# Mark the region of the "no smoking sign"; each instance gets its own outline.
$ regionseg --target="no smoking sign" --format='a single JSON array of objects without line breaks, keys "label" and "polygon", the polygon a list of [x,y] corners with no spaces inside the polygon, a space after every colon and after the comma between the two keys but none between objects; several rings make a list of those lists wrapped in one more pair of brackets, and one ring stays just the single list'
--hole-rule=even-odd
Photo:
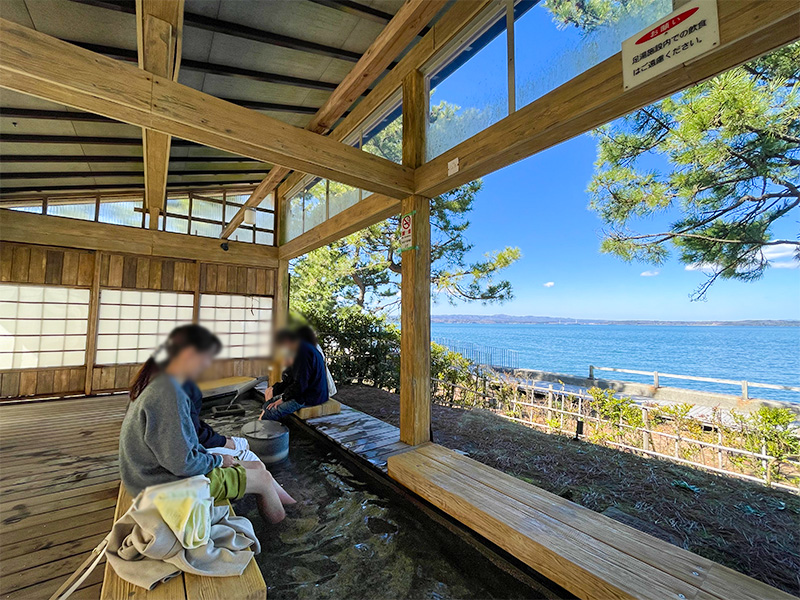
[{"label": "no smoking sign", "polygon": [[414,249],[413,244],[413,219],[414,211],[401,216],[399,239],[401,252],[408,250]]}]

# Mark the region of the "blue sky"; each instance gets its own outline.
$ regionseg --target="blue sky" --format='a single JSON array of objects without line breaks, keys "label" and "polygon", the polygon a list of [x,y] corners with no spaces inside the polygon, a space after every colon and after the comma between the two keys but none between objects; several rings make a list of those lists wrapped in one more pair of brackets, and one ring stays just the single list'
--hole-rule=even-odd
[{"label": "blue sky", "polygon": [[[607,319],[710,320],[769,319],[800,319],[800,270],[789,258],[776,256],[775,264],[796,268],[771,268],[758,282],[718,281],[711,289],[705,302],[691,302],[690,293],[705,281],[705,274],[689,269],[673,257],[662,266],[622,262],[619,258],[599,253],[601,221],[588,207],[589,199],[586,189],[593,173],[596,154],[595,142],[588,133],[487,176],[470,218],[473,224],[467,236],[475,245],[474,256],[508,246],[519,246],[524,257],[505,273],[514,286],[515,299],[503,305],[460,304],[453,306],[442,300],[433,305],[433,314],[488,314],[539,315]],[[586,48],[586,41],[567,31],[557,31],[542,6],[534,8],[518,22],[517,39],[518,82],[533,81],[526,92],[526,102],[553,88],[565,77],[609,55],[623,37],[628,37],[652,21],[650,15],[624,32],[599,32],[591,42],[592,53],[574,52],[575,48]],[[505,34],[493,42],[436,89],[431,102],[446,100],[462,107],[500,105],[505,101]],[[800,210],[782,220],[774,235],[792,239],[797,238]],[[641,226],[652,232],[670,220],[662,217]],[[463,140],[475,131],[460,132]]]}]

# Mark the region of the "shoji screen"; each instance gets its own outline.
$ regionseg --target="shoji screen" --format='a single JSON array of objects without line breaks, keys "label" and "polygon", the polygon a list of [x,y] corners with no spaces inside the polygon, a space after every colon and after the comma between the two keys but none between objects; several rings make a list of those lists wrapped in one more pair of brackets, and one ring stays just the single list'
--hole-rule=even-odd
[{"label": "shoji screen", "polygon": [[272,319],[272,298],[254,296],[201,294],[200,301],[199,322],[212,331],[220,338],[224,346],[220,358],[239,358],[266,357],[270,355],[270,350]]},{"label": "shoji screen", "polygon": [[100,296],[96,364],[101,365],[140,363],[145,361],[159,344],[163,342],[174,327],[191,322],[193,309],[193,294],[189,293],[101,289]]},{"label": "shoji screen", "polygon": [[0,287],[0,369],[30,369],[84,365],[90,293],[88,289],[3,283]]}]

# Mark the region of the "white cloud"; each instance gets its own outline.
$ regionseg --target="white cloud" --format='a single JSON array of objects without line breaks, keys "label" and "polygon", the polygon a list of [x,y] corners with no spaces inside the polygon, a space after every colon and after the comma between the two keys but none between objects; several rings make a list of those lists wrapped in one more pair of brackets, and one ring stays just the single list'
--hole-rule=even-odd
[{"label": "white cloud", "polygon": [[796,252],[796,247],[792,244],[780,244],[773,246],[767,246],[762,249],[762,253],[765,259],[769,261],[771,266],[775,268],[784,268],[795,269],[800,268],[800,262],[795,258]]},{"label": "white cloud", "polygon": [[[768,261],[771,267],[781,269],[796,269],[800,268],[800,262],[796,258],[796,246],[793,244],[779,244],[772,246],[766,246],[761,249],[761,253],[764,259]],[[719,266],[712,263],[695,263],[686,265],[685,270],[690,271],[698,271],[706,273],[713,273]]]},{"label": "white cloud", "polygon": [[555,284],[555,283],[551,281],[552,282],[547,282],[542,285],[547,288],[552,288]]},{"label": "white cloud", "polygon": [[656,270],[649,270],[641,273],[640,276],[645,277],[654,277],[658,275],[659,275],[660,271]]},{"label": "white cloud", "polygon": [[717,267],[712,263],[693,263],[685,266],[685,271],[698,271],[706,273],[713,273]]}]

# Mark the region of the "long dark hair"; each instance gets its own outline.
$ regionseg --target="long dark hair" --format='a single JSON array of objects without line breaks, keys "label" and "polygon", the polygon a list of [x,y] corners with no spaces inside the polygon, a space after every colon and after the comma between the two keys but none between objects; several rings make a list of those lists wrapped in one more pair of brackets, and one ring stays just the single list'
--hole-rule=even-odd
[{"label": "long dark hair", "polygon": [[305,341],[314,347],[319,345],[318,339],[316,333],[312,327],[308,325],[303,325],[296,329],[296,334],[301,340]]},{"label": "long dark hair", "polygon": [[160,372],[183,350],[188,347],[193,347],[199,352],[212,352],[216,355],[222,348],[222,344],[218,337],[205,328],[199,325],[192,324],[178,327],[171,332],[167,339],[148,359],[142,366],[133,378],[130,388],[130,398],[133,402],[142,392],[156,375]]}]

